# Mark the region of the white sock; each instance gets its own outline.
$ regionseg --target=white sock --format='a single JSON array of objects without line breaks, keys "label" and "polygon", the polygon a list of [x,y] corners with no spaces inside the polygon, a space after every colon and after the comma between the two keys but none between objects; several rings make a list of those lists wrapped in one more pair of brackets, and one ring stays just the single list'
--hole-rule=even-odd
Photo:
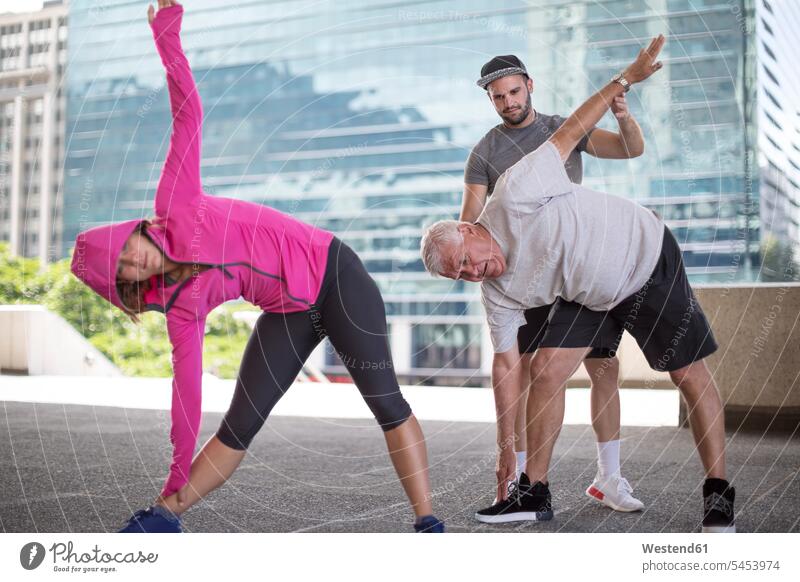
[{"label": "white sock", "polygon": [[521,473],[525,471],[526,461],[526,451],[516,451],[516,479],[519,480]]},{"label": "white sock", "polygon": [[606,442],[597,442],[598,464],[598,477],[605,478],[615,476],[619,477],[621,475],[620,460],[620,440],[614,440]]}]

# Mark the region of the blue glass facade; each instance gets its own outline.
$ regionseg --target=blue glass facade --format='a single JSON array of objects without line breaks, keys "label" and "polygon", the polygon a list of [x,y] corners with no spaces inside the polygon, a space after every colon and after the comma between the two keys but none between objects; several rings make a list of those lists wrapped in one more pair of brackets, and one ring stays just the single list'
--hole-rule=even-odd
[{"label": "blue glass facade", "polygon": [[[670,36],[661,77],[629,94],[630,107],[644,129],[648,152],[632,161],[585,161],[587,185],[634,198],[662,213],[683,244],[687,266],[695,282],[752,278],[759,250],[758,172],[754,162],[754,132],[749,103],[756,98],[754,48],[746,31],[755,18],[752,1],[664,0],[658,2],[541,0],[536,3],[517,1],[244,1],[232,7],[207,0],[188,1],[182,36],[204,102],[203,179],[207,192],[262,202],[334,232],[358,251],[383,291],[391,321],[415,328],[407,334],[412,368],[475,368],[481,365],[482,312],[475,285],[431,278],[423,272],[417,249],[423,226],[434,220],[459,214],[464,164],[470,149],[498,119],[484,92],[474,85],[481,65],[493,55],[515,53],[525,61],[534,79],[534,107],[544,112],[566,114],[628,62],[647,38],[663,31]],[[68,93],[65,175],[65,250],[78,230],[101,222],[147,216],[169,137],[169,112],[163,74],[141,4],[122,0],[70,1]]]},{"label": "blue glass facade", "polygon": [[[753,7],[747,2],[671,0],[655,3],[621,1],[593,2],[553,2],[543,27],[545,38],[536,40],[537,45],[557,43],[559,48],[549,66],[539,71],[540,83],[549,88],[538,100],[544,106],[568,111],[630,61],[647,38],[663,32],[669,38],[662,55],[665,65],[657,77],[628,94],[629,106],[643,128],[646,141],[646,155],[630,161],[608,162],[586,158],[586,184],[599,189],[626,195],[659,212],[669,224],[683,248],[687,271],[695,282],[751,279],[757,271],[759,243],[758,191],[751,186],[756,172],[751,163],[752,147],[745,132],[751,127],[751,115],[746,106],[755,97],[753,50],[747,28],[752,26]],[[615,122],[609,117],[603,125],[613,130]]]}]

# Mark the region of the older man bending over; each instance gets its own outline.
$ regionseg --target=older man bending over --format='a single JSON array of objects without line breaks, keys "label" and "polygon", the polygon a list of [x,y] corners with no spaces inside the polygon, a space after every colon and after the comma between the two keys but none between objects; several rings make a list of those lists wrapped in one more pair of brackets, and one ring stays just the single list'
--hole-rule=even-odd
[{"label": "older man bending over", "polygon": [[[595,192],[569,181],[563,163],[589,128],[594,127],[617,97],[661,68],[656,59],[666,39],[660,35],[621,73],[577,109],[546,143],[511,167],[499,178],[493,195],[475,224],[444,220],[429,227],[422,240],[423,261],[429,272],[451,278],[479,282],[495,352],[492,375],[498,422],[497,504],[477,512],[476,519],[487,522],[553,519],[548,473],[554,445],[564,419],[564,384],[592,348],[616,349],[624,329],[635,337],[652,369],[667,371],[687,402],[693,435],[705,470],[703,532],[734,532],[734,490],[725,479],[725,440],[722,407],[717,389],[704,359],[718,348],[711,329],[689,285],[678,245],[670,231],[654,213],[630,200],[610,194]],[[554,303],[547,331],[532,364],[535,378],[527,404],[527,470],[513,483],[516,460],[511,446],[520,382],[520,358],[516,339],[518,327],[525,324],[524,310]]]}]

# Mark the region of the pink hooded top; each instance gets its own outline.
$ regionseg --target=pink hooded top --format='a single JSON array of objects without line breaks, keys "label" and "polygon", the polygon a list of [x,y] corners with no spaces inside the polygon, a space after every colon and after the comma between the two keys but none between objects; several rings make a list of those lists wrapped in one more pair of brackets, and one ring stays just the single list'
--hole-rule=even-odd
[{"label": "pink hooded top", "polygon": [[[198,434],[201,414],[202,348],[206,315],[223,302],[241,297],[267,311],[284,313],[308,310],[317,299],[325,272],[328,248],[333,235],[265,206],[234,199],[209,196],[202,191],[200,175],[202,108],[189,64],[182,50],[179,34],[183,12],[181,5],[158,10],[152,25],[158,52],[166,69],[173,124],[170,146],[155,195],[156,227],[147,229],[147,235],[173,262],[212,266],[179,283],[170,285],[160,276],[154,276],[145,297],[148,309],[166,314],[168,334],[173,348],[172,426],[170,435],[174,450],[169,476],[162,491],[165,497],[174,493],[187,483]],[[71,271],[86,284],[117,307],[122,307],[116,288],[117,261],[125,241],[142,221],[134,220],[91,229],[77,235]]]}]

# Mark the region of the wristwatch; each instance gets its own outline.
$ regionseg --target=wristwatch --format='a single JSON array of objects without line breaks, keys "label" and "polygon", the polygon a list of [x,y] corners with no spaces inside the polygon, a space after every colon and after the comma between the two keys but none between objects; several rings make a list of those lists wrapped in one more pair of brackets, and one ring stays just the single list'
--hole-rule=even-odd
[{"label": "wristwatch", "polygon": [[631,85],[628,80],[624,77],[623,73],[620,72],[612,78],[612,82],[616,82],[620,84],[624,89],[626,93],[630,90]]}]

